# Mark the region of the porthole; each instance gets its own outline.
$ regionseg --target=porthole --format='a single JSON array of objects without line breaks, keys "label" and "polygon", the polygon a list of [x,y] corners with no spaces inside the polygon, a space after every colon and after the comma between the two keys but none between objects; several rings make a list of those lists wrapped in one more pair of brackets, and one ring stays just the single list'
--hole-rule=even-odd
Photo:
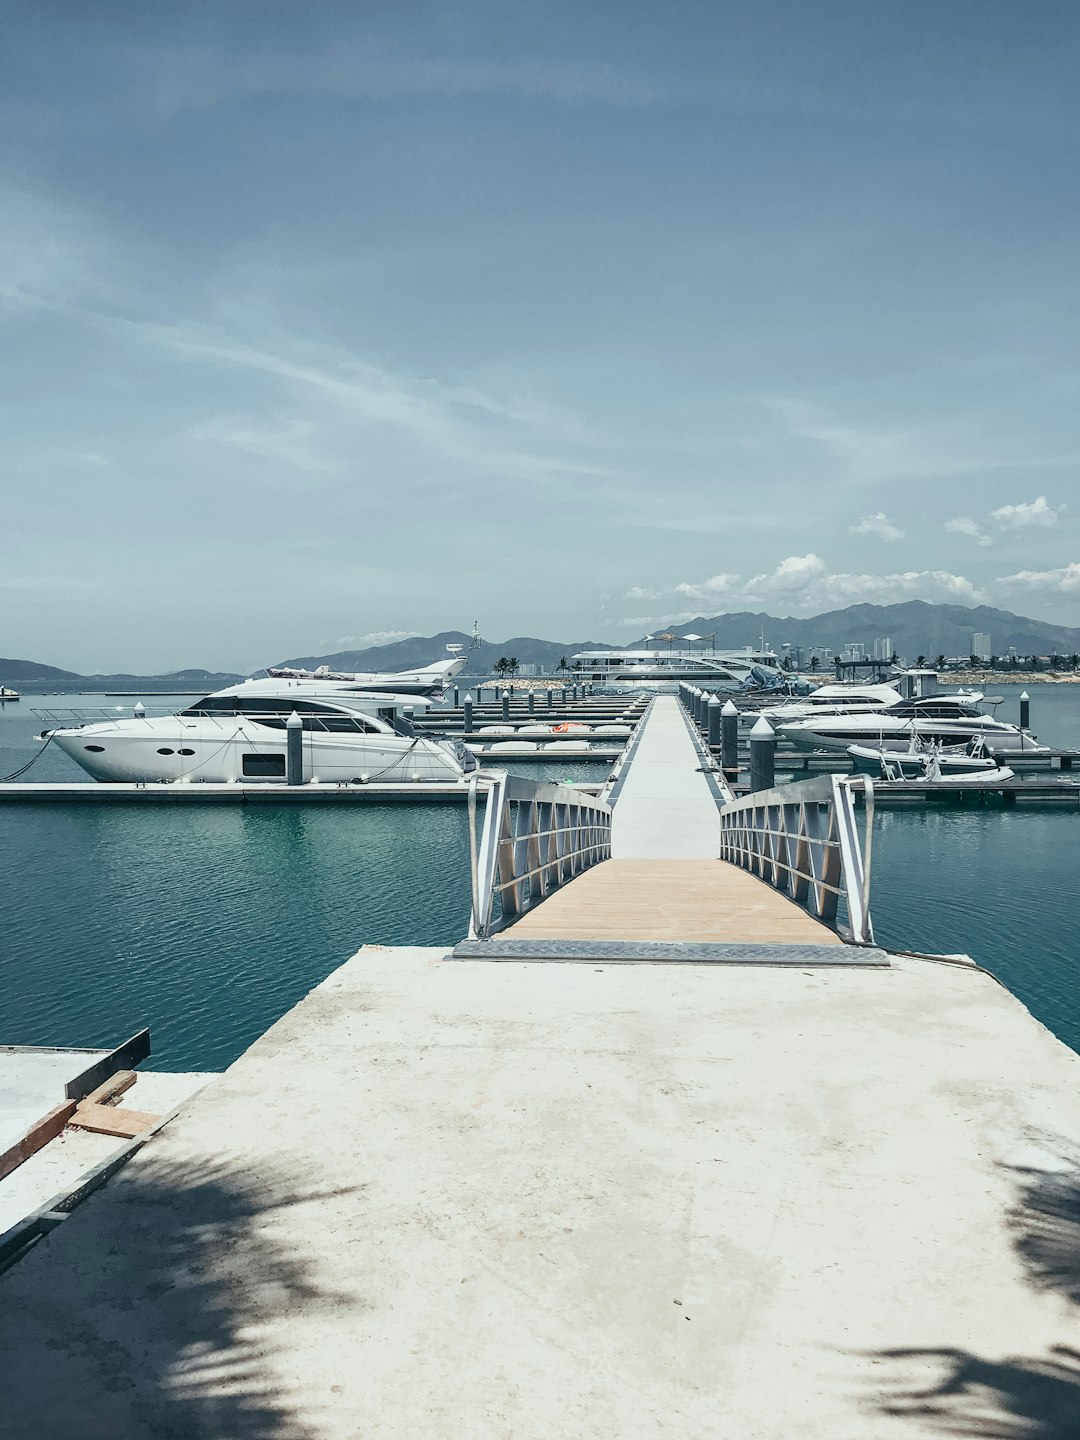
[{"label": "porthole", "polygon": [[181,748],[177,750],[177,755],[190,757],[194,755],[194,750],[190,748]]},{"label": "porthole", "polygon": [[165,747],[167,748],[159,748],[156,752],[160,755],[169,756],[175,753],[173,749]]},{"label": "porthole", "polygon": [[87,751],[98,753],[102,753],[104,750],[104,746],[93,744],[88,744],[83,747]]}]

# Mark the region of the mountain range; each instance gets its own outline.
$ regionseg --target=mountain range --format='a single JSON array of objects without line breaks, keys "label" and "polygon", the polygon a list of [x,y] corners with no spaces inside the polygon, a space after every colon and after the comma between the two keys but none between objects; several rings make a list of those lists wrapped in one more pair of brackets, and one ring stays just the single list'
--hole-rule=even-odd
[{"label": "mountain range", "polygon": [[[995,608],[934,604],[916,600],[890,605],[855,605],[807,618],[779,617],[763,612],[739,612],[696,618],[652,633],[705,636],[720,650],[765,644],[778,651],[785,643],[807,651],[814,646],[836,654],[847,644],[860,641],[868,650],[876,639],[889,639],[893,651],[911,661],[921,654],[933,659],[939,654],[964,657],[971,653],[973,632],[988,634],[993,652],[1002,657],[1012,647],[1022,656],[1080,653],[1080,628],[1040,621]],[[382,646],[299,656],[268,662],[313,668],[324,663],[341,670],[399,671],[446,657],[446,644],[463,645],[470,674],[488,674],[503,655],[552,673],[561,659],[581,650],[633,648],[645,644],[644,635],[616,644],[591,640],[553,641],[523,635],[474,647],[471,635],[453,630],[428,637],[412,637]],[[35,662],[0,658],[0,683],[17,689],[99,689],[214,690],[244,678],[235,673],[185,669],[147,677],[133,674],[85,675]]]}]

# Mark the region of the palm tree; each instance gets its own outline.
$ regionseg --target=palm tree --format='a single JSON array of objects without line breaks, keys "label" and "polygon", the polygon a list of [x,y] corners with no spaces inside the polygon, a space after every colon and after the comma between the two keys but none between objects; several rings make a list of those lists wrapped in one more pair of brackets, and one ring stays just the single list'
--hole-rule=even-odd
[{"label": "palm tree", "polygon": [[820,663],[819,658],[815,655],[810,660],[809,667],[812,672],[816,672],[818,670]]},{"label": "palm tree", "polygon": [[915,668],[920,669],[925,668],[927,661],[927,656],[920,654],[915,658]]},{"label": "palm tree", "polygon": [[564,654],[560,659],[556,668],[559,672],[569,670],[570,666],[567,658]]},{"label": "palm tree", "polygon": [[511,677],[515,677],[519,667],[519,663],[516,656],[510,656],[507,666],[508,671]]},{"label": "palm tree", "polygon": [[494,674],[505,675],[509,668],[510,663],[506,657],[500,657],[493,667]]},{"label": "palm tree", "polygon": [[936,659],[936,669],[940,671],[944,670],[946,668],[947,658],[944,654],[939,654]]}]

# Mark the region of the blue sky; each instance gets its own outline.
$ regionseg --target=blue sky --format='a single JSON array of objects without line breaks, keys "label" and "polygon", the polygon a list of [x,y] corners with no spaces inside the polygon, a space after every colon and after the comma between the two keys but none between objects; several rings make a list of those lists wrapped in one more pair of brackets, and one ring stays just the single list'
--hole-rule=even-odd
[{"label": "blue sky", "polygon": [[1074,3],[876,3],[488,3],[50,3],[0,4],[0,404],[4,431],[0,651],[80,669],[254,666],[279,657],[448,628],[618,641],[664,620],[745,608],[803,615],[864,599],[979,601],[1080,625],[1080,358],[1077,353],[1080,11]]}]

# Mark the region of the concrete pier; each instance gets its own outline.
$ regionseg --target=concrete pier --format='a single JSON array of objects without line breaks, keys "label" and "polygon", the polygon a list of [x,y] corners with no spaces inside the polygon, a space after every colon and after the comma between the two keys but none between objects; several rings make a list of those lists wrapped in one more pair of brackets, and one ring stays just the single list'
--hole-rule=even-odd
[{"label": "concrete pier", "polygon": [[182,1436],[355,1440],[358,1435],[533,1440],[581,1436],[884,1440],[957,1433],[1064,1440],[1080,1411],[1074,1220],[1080,1187],[1080,1063],[991,978],[968,965],[895,958],[887,969],[785,970],[685,965],[498,965],[444,960],[445,951],[371,948],[345,964],[194,1100],[119,1175],[0,1280],[0,1340],[5,1356],[0,1436],[143,1440]]}]

